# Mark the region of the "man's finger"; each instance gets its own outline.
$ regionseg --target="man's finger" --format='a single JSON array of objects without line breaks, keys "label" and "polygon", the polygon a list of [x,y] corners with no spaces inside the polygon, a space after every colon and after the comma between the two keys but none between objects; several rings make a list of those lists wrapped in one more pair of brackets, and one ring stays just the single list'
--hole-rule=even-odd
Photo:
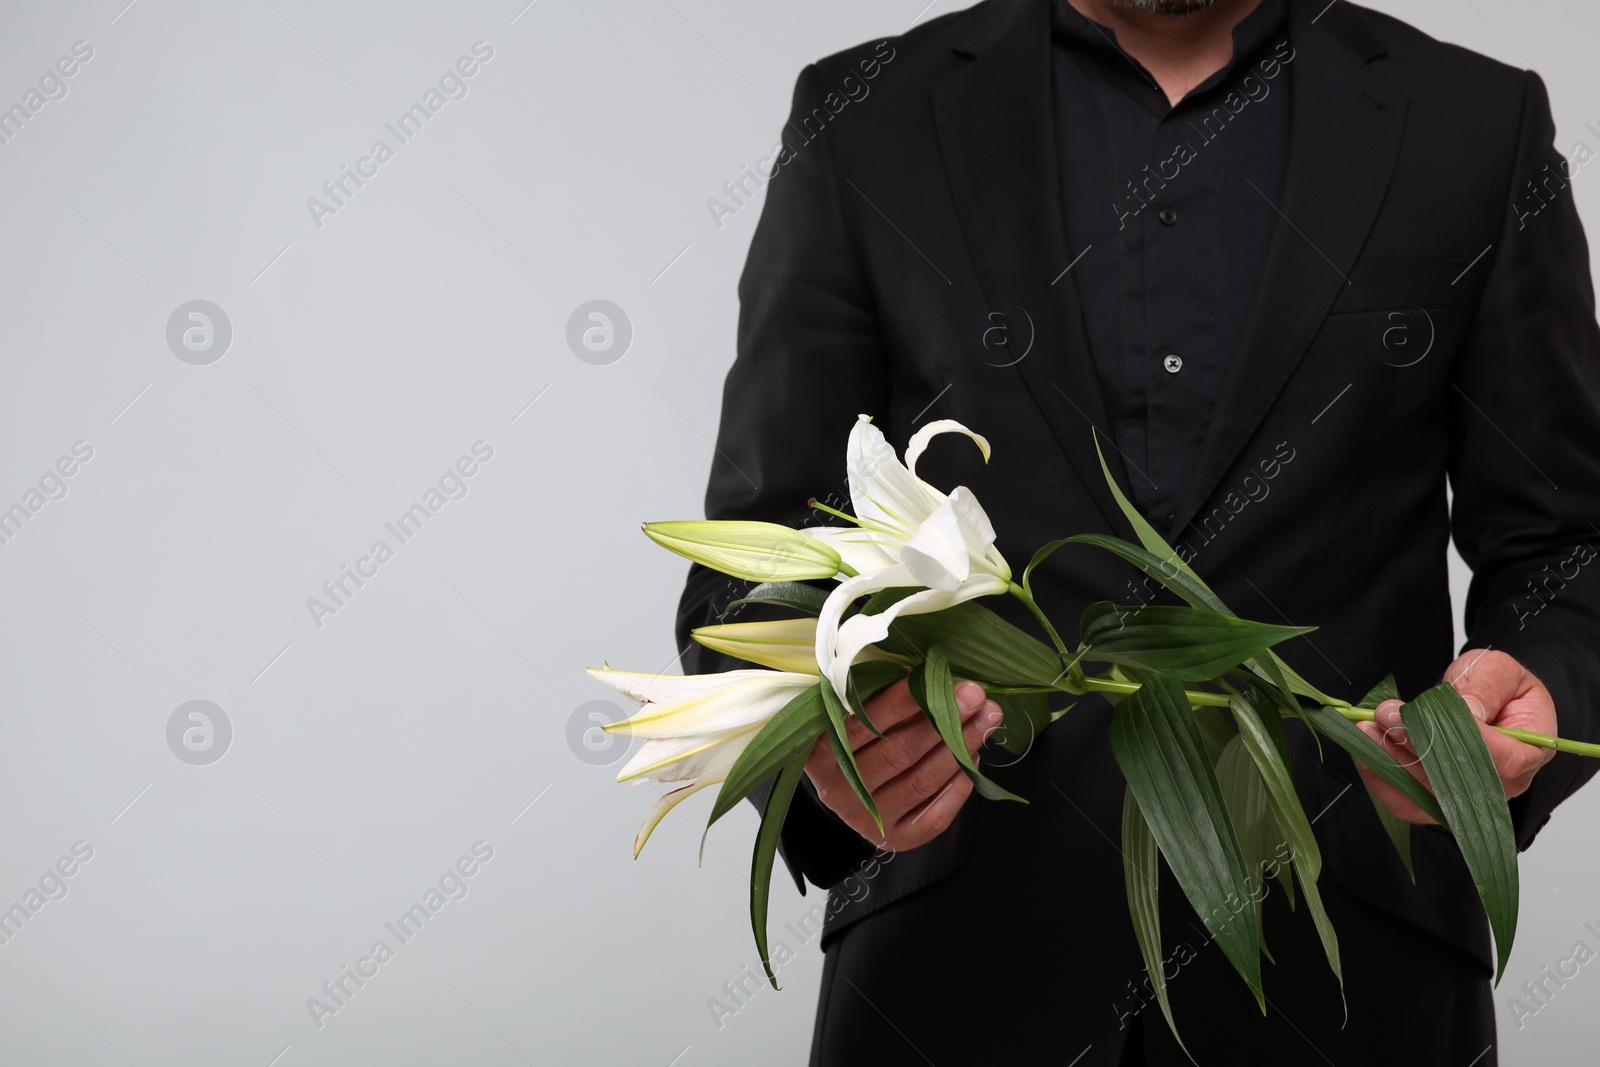
[{"label": "man's finger", "polygon": [[[908,680],[901,680],[866,701],[864,707],[867,717],[878,731],[887,734],[892,727],[914,716],[921,715],[921,710],[911,695]],[[854,752],[877,740],[877,735],[856,716],[850,714],[846,719],[846,739]],[[981,706],[985,696],[981,686],[971,680],[956,683],[955,690],[958,705],[964,711]]]},{"label": "man's finger", "polygon": [[1425,825],[1436,822],[1412,801],[1363,765],[1357,765],[1365,784],[1392,814],[1410,823]]},{"label": "man's finger", "polygon": [[[906,718],[888,730],[881,739],[866,733],[867,742],[855,749],[856,764],[863,784],[873,795],[888,826],[889,815],[879,794],[886,783],[910,769],[929,752],[943,743],[936,729],[919,710],[916,718]],[[861,820],[872,821],[843,774],[827,736],[815,743],[806,764],[806,772],[823,803],[853,826]],[[992,700],[986,703],[980,697],[973,711],[962,711],[964,722],[970,726],[978,711],[987,706],[999,710]],[[970,698],[972,689],[982,694],[981,687],[972,685],[970,690],[957,689],[959,701]]]},{"label": "man's finger", "polygon": [[1498,730],[1480,723],[1479,728],[1483,735],[1497,772],[1504,783],[1508,797],[1515,797],[1526,790],[1534,774],[1555,756],[1555,750],[1529,745],[1507,736]]},{"label": "man's finger", "polygon": [[876,739],[856,751],[856,761],[863,783],[876,796],[884,785],[914,766],[930,751],[942,743],[937,730],[924,717],[904,722],[886,732],[882,739]]},{"label": "man's finger", "polygon": [[[936,728],[925,716],[920,715],[886,731],[882,739],[873,739],[856,750],[856,760],[864,783],[874,792],[883,784],[908,770],[929,751],[942,743]],[[986,706],[982,688],[968,681],[956,686],[957,703],[964,723],[970,723],[977,712]]]},{"label": "man's finger", "polygon": [[819,800],[848,826],[868,841],[883,847],[886,839],[878,833],[877,826],[844,778],[827,737],[822,737],[814,746],[805,766],[805,773],[816,792]]},{"label": "man's finger", "polygon": [[[923,803],[945,788],[953,775],[964,774],[953,752],[939,739],[919,760],[875,792],[887,825]],[[1000,725],[1001,713],[997,704],[990,700],[982,708],[982,714],[975,714],[964,724],[962,736],[969,753],[974,755],[984,740]]]},{"label": "man's finger", "polygon": [[[1371,771],[1365,764],[1357,760],[1357,767],[1365,783],[1393,814],[1409,822],[1420,824],[1429,824],[1435,821],[1397,789]],[[1382,747],[1426,787],[1430,784],[1416,754],[1386,737],[1384,728],[1373,722],[1358,722],[1356,726]]]},{"label": "man's finger", "polygon": [[843,779],[833,755],[830,743],[826,737],[821,737],[814,745],[805,765],[805,774],[810,779],[819,799],[827,802],[829,795]]},{"label": "man's finger", "polygon": [[1480,722],[1493,722],[1503,707],[1522,693],[1531,677],[1523,666],[1508,654],[1492,650],[1469,650],[1456,659],[1445,672],[1444,680],[1455,688]]},{"label": "man's finger", "polygon": [[[867,716],[879,731],[886,733],[894,726],[921,712],[910,693],[908,680],[903,679],[870,697],[864,705]],[[865,745],[876,739],[876,735],[854,715],[847,715],[845,737],[852,750],[859,750]]]},{"label": "man's finger", "polygon": [[963,736],[967,743],[971,754],[976,758],[978,750],[1003,723],[1003,712],[999,704],[992,700],[986,700],[982,708],[982,714],[970,722],[967,728],[963,729]]},{"label": "man's finger", "polygon": [[1400,712],[1403,704],[1398,700],[1389,700],[1378,704],[1373,722],[1380,732],[1374,738],[1385,743],[1385,748],[1404,766],[1420,765],[1420,756],[1403,724]]},{"label": "man's finger", "polygon": [[[1356,722],[1357,727],[1370,737],[1416,779],[1425,786],[1430,785],[1426,772],[1414,750],[1393,740],[1380,726],[1372,722]],[[1358,760],[1357,766],[1363,766]]]},{"label": "man's finger", "polygon": [[902,850],[916,847],[931,840],[948,829],[973,790],[972,781],[962,772],[951,777],[944,788],[904,817],[897,825],[891,840],[895,849]]}]

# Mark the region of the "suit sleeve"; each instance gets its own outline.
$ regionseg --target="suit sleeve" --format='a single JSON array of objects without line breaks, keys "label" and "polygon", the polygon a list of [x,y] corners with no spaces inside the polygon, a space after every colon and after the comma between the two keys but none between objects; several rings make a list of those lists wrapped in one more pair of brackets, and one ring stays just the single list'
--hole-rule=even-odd
[{"label": "suit sleeve", "polygon": [[[1471,335],[1453,374],[1452,536],[1473,573],[1466,608],[1467,648],[1491,647],[1508,652],[1539,677],[1553,694],[1561,736],[1600,741],[1600,490],[1600,348],[1587,244],[1570,190],[1546,180],[1567,181],[1565,163],[1553,146],[1554,126],[1543,82],[1528,73],[1520,135],[1509,184],[1512,204],[1493,258]],[[1518,846],[1527,848],[1554,809],[1600,769],[1593,759],[1559,753],[1512,804]],[[1543,204],[1524,195],[1530,179],[1557,192]]]},{"label": "suit sleeve", "polygon": [[[814,66],[799,75],[780,153],[739,285],[740,309],[736,359],[725,380],[717,444],[705,500],[705,514],[713,520],[756,519],[798,526],[815,521],[807,502],[844,489],[844,446],[857,414],[883,412],[888,394],[888,362],[869,286],[848,231],[828,141],[837,134],[832,126],[808,140],[801,119],[823,100]],[[824,888],[840,881],[872,853],[871,846],[817,801],[808,781],[803,781],[786,819],[779,849],[802,891],[803,877]],[[706,673],[748,666],[692,643],[689,630],[721,619],[718,610],[742,592],[745,585],[696,565],[691,570],[677,616],[677,638],[687,672]],[[737,617],[746,622],[766,616],[746,608]]]}]

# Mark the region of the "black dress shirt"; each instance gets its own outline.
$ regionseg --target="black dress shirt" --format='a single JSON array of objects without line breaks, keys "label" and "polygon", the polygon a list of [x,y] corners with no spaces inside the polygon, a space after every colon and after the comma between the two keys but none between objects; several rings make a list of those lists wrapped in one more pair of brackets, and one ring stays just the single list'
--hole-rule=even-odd
[{"label": "black dress shirt", "polygon": [[1078,257],[1070,271],[1082,305],[1089,345],[1107,405],[1112,434],[1127,463],[1132,497],[1159,526],[1168,526],[1206,432],[1229,376],[1259,287],[1260,270],[1278,214],[1287,152],[1291,50],[1287,37],[1287,0],[1266,0],[1234,28],[1231,61],[1173,106],[1142,65],[1118,48],[1114,34],[1062,0],[1053,0],[1053,72],[1058,150],[1069,252]]}]

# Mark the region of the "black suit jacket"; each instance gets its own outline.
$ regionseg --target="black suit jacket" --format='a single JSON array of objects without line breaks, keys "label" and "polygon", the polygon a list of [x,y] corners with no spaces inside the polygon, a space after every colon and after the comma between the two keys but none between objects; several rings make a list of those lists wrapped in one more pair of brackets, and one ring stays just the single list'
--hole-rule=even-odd
[{"label": "black suit jacket", "polygon": [[[1600,740],[1600,581],[1582,545],[1600,545],[1600,356],[1586,242],[1561,169],[1546,92],[1538,77],[1429,38],[1390,18],[1343,3],[1293,2],[1293,116],[1284,194],[1250,328],[1168,539],[1190,545],[1196,568],[1241,616],[1319,627],[1284,652],[1320,688],[1353,699],[1392,670],[1407,695],[1433,684],[1454,653],[1445,550],[1451,536],[1474,573],[1468,604],[1469,646],[1507,650],[1552,690],[1564,736]],[[1091,530],[1133,537],[1102,482],[1090,427],[1108,425],[1068,268],[1106,270],[1106,261],[1064,243],[1050,95],[1048,9],[1045,0],[989,0],[885,43],[868,44],[811,65],[798,78],[786,142],[743,273],[737,359],[728,375],[707,516],[809,522],[806,499],[844,492],[843,445],[857,413],[869,413],[898,446],[926,419],[955,417],[990,439],[994,458],[986,469],[968,446],[936,444],[918,470],[939,486],[970,485],[989,512],[1014,570],[1048,539]],[[986,752],[991,774],[1032,804],[969,803],[948,833],[849,882],[829,906],[830,975],[818,1024],[819,1048],[872,1021],[843,980],[879,1007],[902,986],[937,992],[1025,975],[1031,990],[997,1006],[1036,1004],[1067,1056],[1088,1042],[1093,1064],[1126,1037],[1125,985],[1142,974],[1127,918],[1118,850],[1122,784],[1105,736],[1109,708],[1090,699],[1039,738],[1024,760]],[[1435,829],[1413,832],[1418,885],[1405,878],[1348,758],[1292,730],[1297,777],[1325,852],[1326,883],[1350,905],[1345,952],[1354,961],[1367,918],[1446,947],[1480,985],[1491,964],[1487,924],[1453,841]],[[1058,551],[1034,578],[1039,599],[1066,629],[1092,600],[1132,601],[1132,571],[1088,547]],[[792,808],[782,842],[789,867],[821,887],[837,886],[869,850],[810,795]],[[1522,848],[1596,766],[1563,754],[1512,805]],[[678,616],[680,646],[730,598],[726,578],[693,569]],[[1312,957],[1268,973],[1268,997],[1308,978],[1324,965]],[[895,1028],[939,1042],[938,1016],[912,1013]],[[696,648],[688,670],[724,670],[732,663]],[[1167,886],[1168,938],[1186,935]],[[1202,996],[1176,983],[1174,1001]],[[872,951],[834,952],[854,939]]]}]

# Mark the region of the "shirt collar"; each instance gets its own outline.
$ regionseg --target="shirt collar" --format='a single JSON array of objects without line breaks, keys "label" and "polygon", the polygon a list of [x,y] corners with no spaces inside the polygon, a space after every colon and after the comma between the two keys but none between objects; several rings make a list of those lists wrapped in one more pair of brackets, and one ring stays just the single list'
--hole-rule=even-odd
[{"label": "shirt collar", "polygon": [[[1189,94],[1203,91],[1215,85],[1286,29],[1289,0],[1263,0],[1260,4],[1234,27],[1232,32],[1233,52],[1228,63]],[[1067,0],[1052,0],[1052,35],[1057,44],[1103,56],[1120,56],[1148,81],[1148,73],[1138,61],[1121,50],[1111,29],[1086,17]]]}]

